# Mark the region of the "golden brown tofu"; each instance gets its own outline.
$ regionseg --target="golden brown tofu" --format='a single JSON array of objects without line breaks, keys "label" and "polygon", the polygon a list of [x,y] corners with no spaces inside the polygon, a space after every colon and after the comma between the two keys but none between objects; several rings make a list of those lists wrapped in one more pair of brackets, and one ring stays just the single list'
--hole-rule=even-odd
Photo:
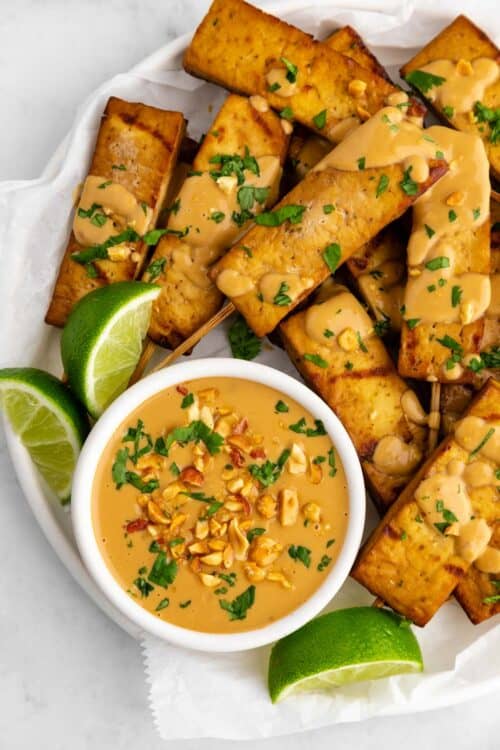
[{"label": "golden brown tofu", "polygon": [[[500,179],[500,140],[498,132],[498,118],[496,131],[481,113],[481,107],[476,108],[476,101],[493,110],[500,107],[500,77],[481,89],[482,95],[470,97],[468,102],[463,98],[464,106],[451,106],[447,101],[455,104],[454,98],[445,89],[439,90],[443,84],[427,88],[430,82],[416,77],[415,73],[438,61],[448,61],[446,68],[432,66],[431,72],[441,78],[446,78],[445,84],[449,90],[451,80],[456,80],[462,89],[465,78],[474,74],[466,63],[473,63],[478,60],[486,58],[495,63],[499,63],[499,50],[483,31],[476,26],[465,15],[460,15],[450,25],[445,28],[409,61],[401,69],[401,75],[419,93],[424,96],[425,101],[444,122],[457,129],[478,134],[484,142],[493,174],[496,179]],[[453,71],[448,63],[458,64],[457,72]],[[443,76],[444,71],[448,76]]]},{"label": "golden brown tofu", "polygon": [[325,39],[323,43],[327,45],[332,49],[354,60],[364,68],[374,73],[392,83],[385,69],[375,56],[369,49],[362,38],[355,29],[347,25],[336,30]]},{"label": "golden brown tofu", "polygon": [[[400,187],[404,172],[402,165],[360,170],[355,172],[339,170],[329,166],[324,159],[318,169],[312,170],[277,206],[277,212],[292,211],[294,223],[288,220],[277,226],[253,226],[245,236],[242,245],[235,245],[212,269],[212,275],[219,287],[241,312],[257,335],[262,336],[273,330],[285,316],[360,247],[398,217],[432,184],[447,171],[444,161],[431,161],[428,180],[418,185],[418,194],[409,197]],[[388,186],[386,192],[376,198],[376,186],[383,172],[387,176]],[[280,288],[288,293],[282,296]]]},{"label": "golden brown tofu", "polygon": [[[352,572],[354,578],[395,610],[419,625],[425,625],[466,576],[468,570],[480,563],[489,546],[497,547],[497,494],[495,473],[498,469],[498,437],[500,430],[500,384],[490,379],[471,404],[465,416],[473,421],[457,423],[454,434],[446,438],[394,503],[361,550]],[[490,476],[482,486],[478,485],[476,468],[475,479],[471,472],[472,462],[485,464]],[[472,586],[468,584],[466,596],[471,597]],[[476,446],[476,431],[481,436]]]},{"label": "golden brown tofu", "polygon": [[402,323],[401,311],[406,283],[406,249],[408,238],[408,231],[404,221],[397,221],[387,227],[352,255],[346,262],[346,266],[355,282],[357,290],[378,322],[378,326],[381,334],[400,331]]},{"label": "golden brown tofu", "polygon": [[360,66],[357,62],[316,41],[308,34],[240,0],[215,0],[196,31],[184,57],[184,67],[189,73],[216,83],[238,93],[264,96],[276,110],[292,109],[292,118],[330,139],[336,141],[336,127],[348,118],[362,121],[383,107],[387,96],[396,91],[396,87],[377,74]]},{"label": "golden brown tofu", "polygon": [[[103,185],[116,184],[123,186],[149,211],[149,224],[147,229],[154,227],[161,209],[175,165],[185,130],[185,122],[182,113],[161,110],[144,104],[132,103],[113,97],[108,102],[104,111],[88,175],[103,178]],[[45,318],[47,323],[62,327],[76,302],[93,289],[114,282],[135,279],[141,270],[149,248],[142,242],[128,243],[131,251],[128,258],[121,260],[97,260],[90,270],[95,275],[89,276],[89,268],[75,261],[71,255],[86,249],[77,240],[72,230],[59,271],[52,299]]]},{"label": "golden brown tofu", "polygon": [[[349,433],[360,458],[370,492],[382,512],[390,506],[416,471],[423,459],[427,441],[427,429],[424,415],[415,395],[398,374],[392,360],[379,337],[374,334],[372,321],[354,296],[343,287],[336,287],[323,300],[323,287],[319,296],[320,302],[288,318],[280,328],[285,347],[296,367],[309,384],[327,403],[337,415]],[[396,441],[401,451],[397,468],[390,465],[384,457],[384,444],[390,448]],[[358,337],[352,342],[344,341],[350,323],[355,326]],[[406,466],[401,458],[402,453],[406,458]],[[314,329],[319,330],[319,341]]]},{"label": "golden brown tofu", "polygon": [[[224,299],[217,287],[209,281],[207,268],[203,267],[203,253],[194,246],[198,238],[196,222],[191,208],[183,203],[188,200],[202,202],[195,195],[186,196],[187,183],[195,180],[196,176],[187,178],[184,190],[179,193],[177,210],[167,226],[184,222],[191,226],[189,234],[183,239],[168,233],[161,239],[144,274],[145,281],[152,280],[162,287],[162,292],[154,303],[149,335],[156,343],[174,348],[200,327],[216,313]],[[212,160],[221,154],[230,155],[235,154],[242,158],[248,153],[262,164],[275,162],[277,168],[271,191],[261,207],[271,206],[275,199],[290,136],[284,132],[280,118],[269,108],[259,112],[245,96],[229,95],[208,131],[194,159],[192,166],[193,171],[206,173],[218,169],[218,164]],[[228,226],[221,241],[215,240],[215,234],[226,225],[213,223],[213,242],[210,248],[209,262],[213,263],[232,243],[248,222],[233,223],[228,216]],[[234,185],[222,183],[222,187],[234,192],[237,188],[236,177],[229,175],[225,180],[233,181]],[[196,268],[186,264],[185,256],[194,259]],[[220,191],[210,176],[208,188]],[[206,194],[207,185],[200,187],[200,192]],[[153,279],[149,269],[153,269]]]}]

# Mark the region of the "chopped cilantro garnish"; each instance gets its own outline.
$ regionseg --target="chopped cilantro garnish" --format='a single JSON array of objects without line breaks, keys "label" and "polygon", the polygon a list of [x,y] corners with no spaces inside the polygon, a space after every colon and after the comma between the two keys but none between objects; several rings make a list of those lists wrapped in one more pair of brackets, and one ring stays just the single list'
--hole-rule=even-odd
[{"label": "chopped cilantro garnish", "polygon": [[323,206],[323,212],[324,214],[328,214],[332,213],[335,209],[335,208],[334,204],[326,204],[324,205]]},{"label": "chopped cilantro garnish", "polygon": [[357,162],[358,168],[361,171],[365,169],[366,159],[367,158],[363,156],[363,157],[358,158]]},{"label": "chopped cilantro garnish", "polygon": [[284,57],[280,57],[281,62],[284,64],[287,70],[286,76],[287,80],[291,83],[295,83],[297,78],[298,72],[298,67],[291,62],[291,61]]},{"label": "chopped cilantro garnish", "polygon": [[493,436],[495,433],[495,428],[489,428],[489,429],[478,445],[470,452],[468,458],[470,460],[476,456]]},{"label": "chopped cilantro garnish", "polygon": [[229,620],[245,620],[248,609],[253,606],[255,599],[255,586],[251,585],[243,592],[232,601],[223,600],[219,600],[220,607],[229,613]]},{"label": "chopped cilantro garnish", "polygon": [[313,117],[313,121],[315,125],[318,129],[322,129],[325,127],[326,123],[327,110],[325,109],[321,111],[318,114]]},{"label": "chopped cilantro garnish", "polygon": [[301,222],[303,214],[306,209],[306,206],[298,205],[285,205],[273,211],[264,212],[255,217],[255,223],[262,226],[273,227],[279,226],[288,220],[291,224],[296,224]]},{"label": "chopped cilantro garnish", "polygon": [[457,220],[457,215],[455,211],[452,208],[448,213],[448,219],[450,223],[452,223]]},{"label": "chopped cilantro garnish", "polygon": [[190,406],[194,403],[194,394],[192,393],[187,393],[183,398],[181,404],[181,408],[184,409],[188,408]]},{"label": "chopped cilantro garnish", "polygon": [[411,85],[418,89],[423,94],[427,93],[431,88],[442,85],[446,80],[445,78],[422,70],[415,70],[410,72],[405,76],[405,80]]},{"label": "chopped cilantro garnish", "polygon": [[453,285],[452,288],[451,295],[451,299],[452,307],[456,307],[460,304],[462,296],[462,289],[461,287],[457,285]]},{"label": "chopped cilantro garnish", "polygon": [[412,196],[417,195],[418,191],[418,184],[411,177],[412,166],[410,166],[403,172],[403,178],[399,184],[401,188],[407,195]]},{"label": "chopped cilantro garnish", "polygon": [[233,357],[245,360],[252,360],[260,353],[262,345],[261,340],[254,334],[242,316],[238,316],[230,327],[227,333]]},{"label": "chopped cilantro garnish", "polygon": [[342,253],[340,245],[336,243],[332,243],[326,247],[322,254],[323,259],[328,267],[331,273],[334,273],[337,268],[341,258]]},{"label": "chopped cilantro garnish", "polygon": [[273,304],[280,306],[288,306],[293,302],[290,296],[285,293],[289,290],[289,286],[286,282],[282,282],[276,294],[273,299]]},{"label": "chopped cilantro garnish", "polygon": [[288,106],[281,110],[279,114],[282,119],[291,120],[293,119],[294,115],[292,108]]},{"label": "chopped cilantro garnish", "polygon": [[275,407],[275,411],[278,413],[286,413],[290,410],[288,406],[285,402],[280,399],[276,402]]},{"label": "chopped cilantro garnish", "polygon": [[288,549],[288,554],[293,560],[297,560],[301,562],[306,568],[310,568],[311,558],[311,550],[301,545],[291,545]]},{"label": "chopped cilantro garnish", "polygon": [[319,355],[314,353],[305,353],[303,356],[304,360],[308,361],[317,366],[324,369],[328,368],[328,362]]},{"label": "chopped cilantro garnish", "polygon": [[290,450],[286,449],[281,453],[276,462],[274,462],[267,460],[262,464],[251,464],[248,466],[248,470],[253,477],[257,479],[265,488],[276,482],[281,474],[286,463],[290,455]]},{"label": "chopped cilantro garnish", "polygon": [[326,569],[332,560],[332,558],[325,554],[321,558],[320,562],[317,566],[317,571],[321,572]]},{"label": "chopped cilantro garnish", "polygon": [[160,611],[169,606],[170,601],[169,598],[163,598],[159,603],[155,609],[155,611]]},{"label": "chopped cilantro garnish", "polygon": [[138,577],[133,582],[141,594],[141,598],[145,598],[149,596],[150,593],[154,590],[154,586],[151,585],[147,580],[142,577]]},{"label": "chopped cilantro garnish", "polygon": [[155,452],[164,456],[168,456],[169,448],[176,442],[184,445],[190,442],[204,442],[211,455],[218,453],[225,439],[219,434],[211,430],[204,422],[198,420],[191,422],[188,426],[174,428],[168,435],[166,440],[162,437],[157,439],[155,443]]},{"label": "chopped cilantro garnish", "polygon": [[454,108],[451,106],[447,105],[443,107],[442,110],[446,117],[451,118],[454,116]]},{"label": "chopped cilantro garnish", "polygon": [[266,529],[264,528],[258,527],[254,527],[247,532],[247,538],[250,543],[252,541],[254,537],[259,536],[265,533]]},{"label": "chopped cilantro garnish", "polygon": [[210,214],[210,215],[209,219],[213,221],[218,224],[222,222],[223,221],[225,217],[225,213],[224,213],[220,211],[215,211]]},{"label": "chopped cilantro garnish", "polygon": [[419,318],[411,318],[413,319],[408,319],[405,321],[409,329],[412,330],[418,325],[421,319]]},{"label": "chopped cilantro garnish", "polygon": [[439,256],[432,259],[425,264],[425,267],[429,270],[433,271],[450,267],[450,259],[446,256]]},{"label": "chopped cilantro garnish", "polygon": [[389,185],[389,178],[386,174],[382,174],[380,177],[376,190],[376,198],[380,197],[387,189]]},{"label": "chopped cilantro garnish", "polygon": [[424,223],[425,230],[428,237],[429,238],[433,238],[431,237],[435,234],[435,230],[430,227],[429,225],[425,224]]},{"label": "chopped cilantro garnish", "polygon": [[328,454],[328,464],[330,468],[329,475],[329,476],[333,477],[336,475],[337,471],[335,453],[333,447],[329,449]]},{"label": "chopped cilantro garnish", "polygon": [[164,271],[167,260],[166,258],[156,258],[148,267],[145,272],[149,276],[148,283],[151,283],[157,279]]},{"label": "chopped cilantro garnish", "polygon": [[306,423],[306,419],[303,417],[296,422],[296,423],[289,425],[289,429],[299,434],[304,434],[309,437],[323,436],[327,434],[323,423],[321,420],[317,419],[314,420],[314,428],[307,427]]}]

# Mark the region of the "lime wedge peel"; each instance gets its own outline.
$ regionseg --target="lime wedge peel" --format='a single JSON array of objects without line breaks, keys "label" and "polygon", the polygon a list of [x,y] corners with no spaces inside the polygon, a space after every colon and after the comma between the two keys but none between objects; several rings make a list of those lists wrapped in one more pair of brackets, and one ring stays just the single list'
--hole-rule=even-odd
[{"label": "lime wedge peel", "polygon": [[7,368],[0,371],[0,401],[10,424],[29,453],[36,467],[49,486],[63,503],[69,501],[73,471],[83,442],[88,432],[88,420],[83,409],[66,387],[56,377],[35,368]]},{"label": "lime wedge peel", "polygon": [[142,345],[148,329],[153,302],[161,292],[160,287],[140,282],[121,282],[92,291],[77,304],[70,315],[61,339],[61,350],[64,367],[72,389],[94,418],[98,418],[112,401],[124,391],[142,353]]},{"label": "lime wedge peel", "polygon": [[300,629],[276,643],[271,653],[268,678],[269,693],[273,702],[278,702],[293,694],[316,691],[330,691],[342,686],[361,681],[379,679],[403,673],[420,673],[423,668],[422,655],[416,638],[405,620],[389,610],[369,607],[356,607],[329,613],[313,620]]}]

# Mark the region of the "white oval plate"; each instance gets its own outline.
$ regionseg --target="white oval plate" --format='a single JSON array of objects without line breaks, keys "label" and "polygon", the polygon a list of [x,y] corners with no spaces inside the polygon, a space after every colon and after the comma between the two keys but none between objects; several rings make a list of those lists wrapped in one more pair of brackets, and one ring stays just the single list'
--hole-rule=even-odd
[{"label": "white oval plate", "polygon": [[[215,111],[226,94],[219,88],[181,73],[182,54],[191,36],[187,34],[161,48],[130,71],[103,84],[80,108],[71,132],[56,151],[40,179],[32,181],[12,181],[0,184],[0,261],[5,272],[0,276],[0,296],[3,305],[0,332],[0,365],[33,364],[58,374],[62,371],[59,356],[59,332],[42,323],[70,227],[73,187],[85,178],[103,106],[110,95],[184,112],[189,122],[189,132],[199,138],[213,118],[209,106]],[[390,693],[383,697],[376,713],[400,713],[428,708],[431,694],[433,707],[447,705],[500,688],[500,631],[493,620],[474,628],[454,601],[447,603],[426,628],[418,631],[427,671],[415,679],[415,690],[404,700],[396,687],[400,700]],[[333,8],[331,2],[319,0],[312,4],[287,0],[271,5],[271,11],[321,38],[336,26],[349,23],[358,28],[396,81],[398,65],[407,59],[457,13],[452,0],[441,0],[439,19],[417,9],[412,17],[413,2],[384,1],[385,12],[379,12],[382,0],[362,0],[355,9],[356,0],[344,0],[344,8]],[[141,632],[106,600],[89,577],[78,554],[67,509],[62,508],[37,475],[24,448],[6,424],[7,444],[18,479],[36,518],[47,539],[73,577],[104,612],[133,637],[140,638]],[[199,343],[191,357],[230,355],[223,331],[218,329]],[[371,596],[353,581],[347,581],[335,599],[335,607],[369,603]],[[266,345],[258,361],[298,377],[287,356],[280,350]],[[488,7],[466,0],[461,5],[480,25],[488,26]],[[371,528],[377,517],[368,503],[367,528]],[[30,300],[19,314],[19,300]],[[385,685],[400,685],[391,678]]]}]

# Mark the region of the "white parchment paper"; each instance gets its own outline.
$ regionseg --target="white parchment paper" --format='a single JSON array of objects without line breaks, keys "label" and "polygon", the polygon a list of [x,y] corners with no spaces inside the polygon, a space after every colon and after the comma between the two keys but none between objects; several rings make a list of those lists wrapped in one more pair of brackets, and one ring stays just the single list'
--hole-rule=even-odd
[{"label": "white parchment paper", "polygon": [[[267,648],[240,654],[212,655],[175,648],[150,637],[144,637],[143,644],[151,706],[156,726],[163,738],[215,737],[238,739],[264,738],[311,729],[338,722],[438,708],[500,688],[500,629],[495,621],[473,627],[455,601],[448,602],[425,629],[416,630],[425,659],[425,674],[395,677],[346,687],[329,695],[313,694],[294,697],[273,707],[266,691]],[[40,180],[0,183],[0,244],[2,320],[0,327],[0,366],[35,364],[60,374],[59,333],[42,323],[69,230],[73,188],[85,177],[104,103],[112,95],[186,113],[191,134],[198,137],[210,123],[209,105],[218,108],[225,94],[216,87],[189,77],[180,68],[185,39],[164,47],[128,73],[117,76],[100,87],[78,110],[74,127],[51,160]],[[498,41],[499,25],[495,2],[465,0],[457,7],[455,0],[423,1],[344,0],[340,3],[316,1],[309,8],[305,2],[261,3],[291,22],[321,38],[338,25],[353,24],[395,77],[399,66],[459,12],[465,12]],[[371,602],[371,596],[353,581],[348,581],[333,602],[335,608]],[[219,329],[202,341],[192,357],[228,355],[224,331]],[[284,353],[268,345],[259,360],[294,375],[293,367]],[[371,528],[376,518],[372,509],[367,524]]]}]

